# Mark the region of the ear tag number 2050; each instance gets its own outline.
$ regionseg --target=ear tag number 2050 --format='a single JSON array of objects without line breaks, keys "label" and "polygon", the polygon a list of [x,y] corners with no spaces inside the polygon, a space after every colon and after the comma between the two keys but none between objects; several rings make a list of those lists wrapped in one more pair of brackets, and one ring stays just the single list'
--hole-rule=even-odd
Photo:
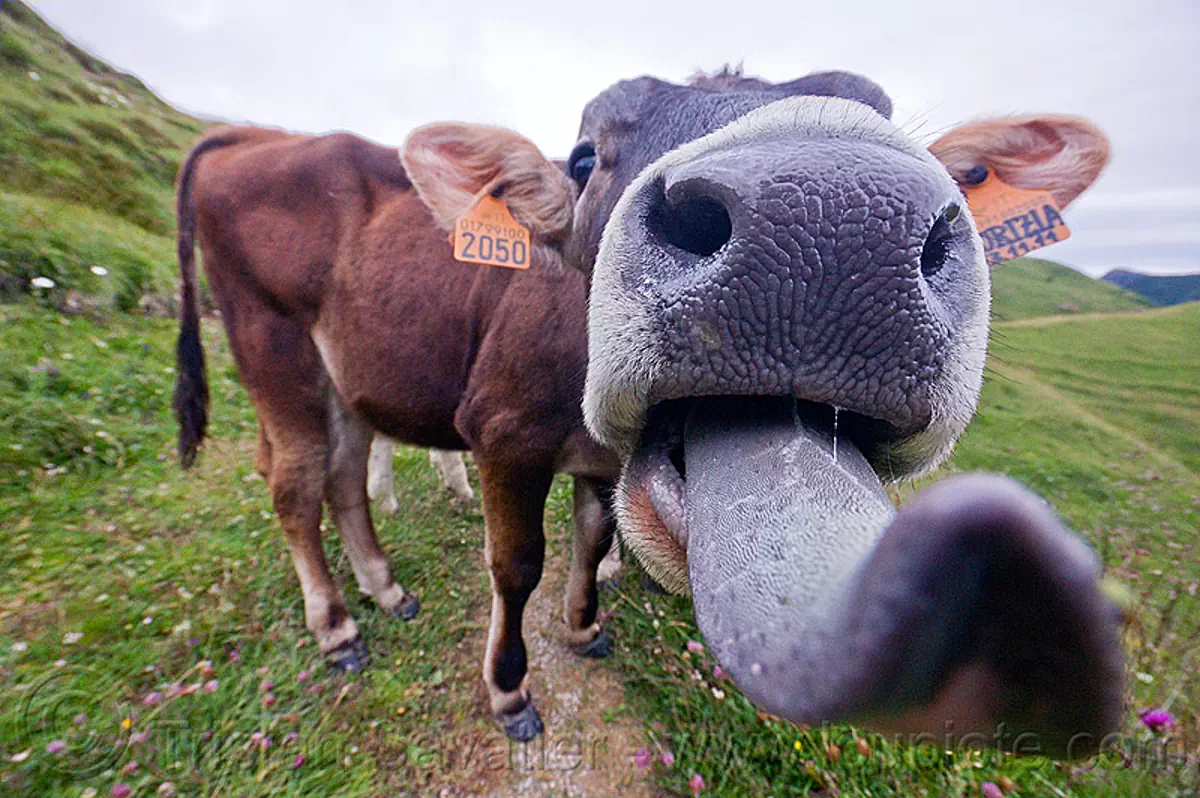
[{"label": "ear tag number 2050", "polygon": [[514,220],[504,200],[486,194],[471,211],[457,220],[453,238],[455,260],[463,262],[519,269],[529,269],[530,232]]}]

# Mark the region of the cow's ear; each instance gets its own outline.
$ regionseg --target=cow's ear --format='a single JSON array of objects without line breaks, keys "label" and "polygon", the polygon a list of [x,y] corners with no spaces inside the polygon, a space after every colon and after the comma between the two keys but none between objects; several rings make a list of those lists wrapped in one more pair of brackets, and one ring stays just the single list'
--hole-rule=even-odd
[{"label": "cow's ear", "polygon": [[1065,207],[1094,182],[1108,162],[1110,149],[1108,139],[1095,125],[1080,117],[1057,115],[1004,117],[968,123],[951,130],[936,141],[929,149],[946,167],[954,179],[963,187],[978,183],[987,173],[980,167],[985,167],[1006,183],[1019,188],[1051,191],[1059,208]]},{"label": "cow's ear", "polygon": [[469,212],[484,194],[496,194],[505,200],[516,221],[530,229],[534,236],[549,242],[565,240],[571,228],[575,195],[573,185],[561,169],[550,162],[530,140],[510,130],[467,123],[436,123],[416,129],[410,134],[400,156],[409,178],[439,225],[451,230],[459,217]]}]

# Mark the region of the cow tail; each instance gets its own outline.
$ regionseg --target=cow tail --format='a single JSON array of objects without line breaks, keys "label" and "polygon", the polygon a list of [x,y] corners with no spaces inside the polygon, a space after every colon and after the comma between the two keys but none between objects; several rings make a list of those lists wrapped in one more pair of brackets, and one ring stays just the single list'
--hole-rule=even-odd
[{"label": "cow tail", "polygon": [[205,437],[208,419],[209,393],[201,334],[195,263],[195,204],[193,193],[195,170],[200,157],[207,152],[232,143],[231,138],[217,134],[204,138],[193,148],[181,166],[177,182],[177,246],[181,281],[180,304],[180,331],[176,346],[177,382],[172,405],[179,424],[178,450],[182,468],[188,468],[194,462],[198,449]]}]

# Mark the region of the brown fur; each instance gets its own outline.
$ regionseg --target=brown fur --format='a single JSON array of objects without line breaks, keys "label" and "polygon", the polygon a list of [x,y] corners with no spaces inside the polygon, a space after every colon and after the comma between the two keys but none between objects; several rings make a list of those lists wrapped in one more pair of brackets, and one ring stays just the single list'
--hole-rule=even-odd
[{"label": "brown fur", "polygon": [[1079,117],[1043,114],[1036,116],[1017,116],[996,118],[961,125],[942,136],[929,149],[945,165],[952,176],[961,183],[967,171],[978,165],[985,165],[1003,181],[1017,188],[1049,190],[1060,208],[1065,207],[1094,182],[1108,162],[1110,153],[1108,139],[1093,124]]},{"label": "brown fur", "polygon": [[[329,503],[361,584],[388,610],[400,612],[410,598],[393,582],[366,513],[366,456],[372,429],[409,444],[473,451],[483,482],[490,568],[505,618],[489,657],[504,673],[487,675],[496,712],[520,710],[511,686],[524,676],[524,645],[520,637],[520,611],[541,575],[542,513],[546,491],[556,469],[606,482],[616,476],[617,460],[590,440],[583,426],[580,408],[586,362],[586,280],[546,258],[550,245],[535,247],[528,272],[459,263],[401,163],[399,152],[344,133],[318,137],[236,126],[211,133],[197,144],[182,167],[179,182],[179,241],[184,297],[181,338],[197,334],[191,240],[195,234],[240,374],[258,413],[261,427],[256,466],[265,474],[305,592],[307,623],[326,653],[346,652],[358,639],[340,592],[330,580],[318,540],[322,500]],[[445,188],[464,202],[501,187],[515,218],[539,231],[534,240],[561,239],[570,230],[570,187],[527,141],[505,131],[481,130],[473,143],[489,166],[466,180],[445,173]],[[180,370],[181,455],[187,463],[203,435],[207,393],[196,388],[203,377],[202,357]],[[595,564],[587,557],[571,603],[589,608],[572,622],[593,625]],[[609,530],[596,539],[611,537],[611,513],[594,516]],[[458,142],[449,142],[457,158],[468,154]]]}]

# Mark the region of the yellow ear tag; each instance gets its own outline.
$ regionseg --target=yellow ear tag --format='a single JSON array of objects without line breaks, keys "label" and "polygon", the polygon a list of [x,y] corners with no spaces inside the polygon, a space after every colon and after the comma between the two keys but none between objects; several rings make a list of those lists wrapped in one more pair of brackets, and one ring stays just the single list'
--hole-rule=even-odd
[{"label": "yellow ear tag", "polygon": [[1070,233],[1050,192],[1015,188],[1001,181],[995,174],[990,173],[983,183],[965,189],[965,195],[984,245],[985,255],[989,266],[1020,257],[1037,249],[1068,238]]},{"label": "yellow ear tag", "polygon": [[486,194],[470,212],[457,220],[454,233],[454,258],[460,262],[473,263],[519,269],[529,269],[530,232],[514,220],[504,200]]}]

